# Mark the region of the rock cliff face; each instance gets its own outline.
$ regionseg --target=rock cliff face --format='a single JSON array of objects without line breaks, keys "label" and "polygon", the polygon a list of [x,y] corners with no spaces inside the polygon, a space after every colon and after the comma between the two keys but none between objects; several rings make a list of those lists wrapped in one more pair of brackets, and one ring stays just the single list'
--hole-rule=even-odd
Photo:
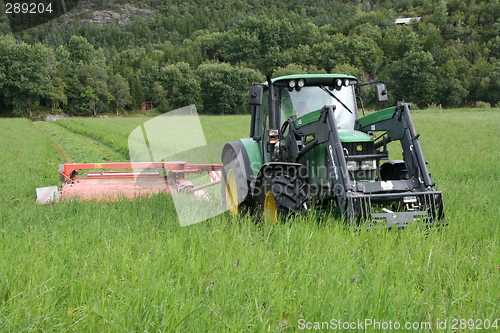
[{"label": "rock cliff face", "polygon": [[[72,13],[64,15],[64,19],[66,22],[71,21],[81,24],[91,23],[103,26],[109,24],[117,24],[120,26],[126,25],[130,19],[136,18],[143,18],[152,17],[154,13],[153,11],[146,9],[140,9],[129,4],[119,5],[113,5],[112,8],[104,10],[97,10],[93,4],[90,4],[80,9],[78,13]],[[75,20],[76,15],[80,16],[81,18]]]}]

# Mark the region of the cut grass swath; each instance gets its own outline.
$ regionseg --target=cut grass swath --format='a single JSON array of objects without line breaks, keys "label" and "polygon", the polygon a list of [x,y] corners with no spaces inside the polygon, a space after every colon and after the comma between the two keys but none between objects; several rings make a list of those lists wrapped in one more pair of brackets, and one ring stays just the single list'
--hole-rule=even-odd
[{"label": "cut grass swath", "polygon": [[90,163],[99,162],[124,161],[126,160],[124,156],[101,142],[82,135],[77,135],[73,132],[69,131],[63,127],[57,126],[60,124],[53,122],[41,122],[36,125],[57,141],[59,147],[63,147],[65,153],[72,162]]}]

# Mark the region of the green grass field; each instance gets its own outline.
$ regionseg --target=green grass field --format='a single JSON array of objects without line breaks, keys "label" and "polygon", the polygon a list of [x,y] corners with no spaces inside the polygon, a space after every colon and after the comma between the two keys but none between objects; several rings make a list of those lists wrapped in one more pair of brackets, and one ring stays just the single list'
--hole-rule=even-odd
[{"label": "green grass field", "polygon": [[[186,227],[180,227],[171,199],[165,195],[111,203],[68,202],[44,206],[35,205],[35,188],[59,184],[58,164],[64,162],[97,162],[127,159],[127,135],[146,118],[73,119],[49,123],[33,123],[24,119],[0,119],[2,155],[0,161],[0,332],[298,332],[311,329],[353,332],[470,332],[480,328],[485,332],[500,332],[500,141],[500,109],[414,111],[413,117],[432,176],[444,194],[448,227],[427,229],[415,226],[400,230],[355,230],[332,218],[299,217],[280,225],[261,225],[246,216],[235,217],[223,215]],[[201,117],[207,141],[222,142],[248,136],[249,116]]]}]

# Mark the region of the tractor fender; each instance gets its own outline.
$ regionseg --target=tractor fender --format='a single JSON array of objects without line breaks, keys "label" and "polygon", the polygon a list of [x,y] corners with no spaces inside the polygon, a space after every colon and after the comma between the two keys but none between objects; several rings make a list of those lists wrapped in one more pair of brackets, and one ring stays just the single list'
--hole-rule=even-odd
[{"label": "tractor fender", "polygon": [[257,143],[250,139],[240,139],[240,140],[228,142],[225,145],[222,151],[222,160],[227,152],[227,151],[232,150],[236,153],[236,155],[239,160],[240,165],[244,166],[246,179],[250,181],[254,180],[257,174],[253,169],[259,170],[262,164],[258,147]]},{"label": "tractor fender", "polygon": [[252,206],[252,200],[250,196],[250,184],[253,178],[253,176],[247,151],[244,145],[239,141],[233,141],[225,144],[223,148],[221,157],[223,165],[222,176],[221,194],[223,205],[230,210],[233,214],[238,212],[241,207],[248,206]]},{"label": "tractor fender", "polygon": [[261,149],[259,143],[255,141],[251,138],[244,138],[239,140],[244,147],[248,157],[249,163],[249,169],[252,173],[252,177],[248,179],[252,180],[256,179],[259,171],[262,165],[262,160]]}]

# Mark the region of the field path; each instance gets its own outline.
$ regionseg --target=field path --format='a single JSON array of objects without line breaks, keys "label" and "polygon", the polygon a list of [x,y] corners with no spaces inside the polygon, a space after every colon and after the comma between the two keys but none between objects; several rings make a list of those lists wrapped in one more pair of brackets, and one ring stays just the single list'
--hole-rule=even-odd
[{"label": "field path", "polygon": [[51,137],[54,142],[57,149],[60,153],[63,163],[87,163],[100,162],[123,161],[125,160],[124,156],[119,153],[112,150],[113,149],[100,142],[80,134],[75,133],[61,126],[55,122],[46,122],[44,123],[38,123],[37,127]]},{"label": "field path", "polygon": [[37,122],[33,122],[34,126],[42,133],[46,135],[50,138],[61,157],[63,163],[72,163],[68,154],[55,138],[52,136],[39,126]]}]

